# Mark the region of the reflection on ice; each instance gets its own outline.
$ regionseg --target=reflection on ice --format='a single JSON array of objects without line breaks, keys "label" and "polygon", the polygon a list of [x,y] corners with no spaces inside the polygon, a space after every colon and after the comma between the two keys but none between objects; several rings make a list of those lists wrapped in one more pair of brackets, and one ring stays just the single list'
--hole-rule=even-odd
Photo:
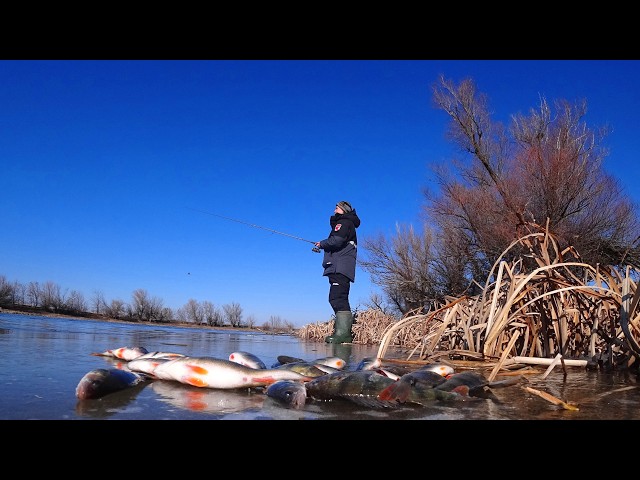
[{"label": "reflection on ice", "polygon": [[222,414],[238,412],[250,409],[261,409],[266,395],[254,389],[216,389],[195,387],[172,381],[156,380],[150,385],[154,392],[158,394],[160,400],[179,408],[192,411],[216,414]]}]

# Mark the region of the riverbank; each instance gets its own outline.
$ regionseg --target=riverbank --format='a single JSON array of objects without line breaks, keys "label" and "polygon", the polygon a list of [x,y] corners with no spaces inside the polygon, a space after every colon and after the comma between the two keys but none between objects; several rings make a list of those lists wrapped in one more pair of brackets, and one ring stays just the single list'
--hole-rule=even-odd
[{"label": "riverbank", "polygon": [[[55,318],[61,318],[113,323],[117,323],[135,325],[145,324],[161,326],[168,326],[180,328],[207,329],[227,331],[235,331],[258,332],[269,334],[284,334],[280,332],[271,332],[258,328],[223,326],[211,326],[207,324],[196,325],[187,323],[175,322],[143,322],[117,319],[95,314],[90,314],[90,316],[77,316],[55,313],[37,309],[30,308],[26,309],[12,309],[0,307],[0,313],[4,313]],[[292,332],[291,335],[296,334]]]}]

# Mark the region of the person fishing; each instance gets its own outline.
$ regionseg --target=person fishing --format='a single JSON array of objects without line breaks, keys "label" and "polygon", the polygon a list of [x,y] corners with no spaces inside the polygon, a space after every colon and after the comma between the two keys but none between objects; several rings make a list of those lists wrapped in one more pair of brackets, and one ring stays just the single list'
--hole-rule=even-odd
[{"label": "person fishing", "polygon": [[324,251],[322,265],[324,269],[323,276],[328,277],[330,286],[328,300],[335,313],[334,333],[325,338],[325,343],[351,343],[353,339],[352,331],[353,317],[349,301],[350,284],[355,281],[355,274],[357,255],[357,237],[356,230],[360,225],[361,221],[356,212],[348,201],[339,201],[335,207],[334,214],[330,218],[331,231],[326,239],[316,242],[314,246]]}]

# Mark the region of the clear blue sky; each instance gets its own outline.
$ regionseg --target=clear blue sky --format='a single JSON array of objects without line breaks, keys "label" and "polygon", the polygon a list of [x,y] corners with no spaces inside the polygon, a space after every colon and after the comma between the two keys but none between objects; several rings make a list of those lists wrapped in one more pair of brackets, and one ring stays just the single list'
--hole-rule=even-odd
[{"label": "clear blue sky", "polygon": [[[0,158],[2,162],[0,272],[11,282],[55,282],[65,291],[80,290],[88,303],[96,290],[108,300],[117,299],[130,303],[134,289],[143,289],[175,310],[191,299],[222,305],[235,302],[260,325],[275,315],[298,326],[330,320],[333,312],[328,302],[328,282],[322,275],[321,254],[311,252],[312,244],[196,211],[222,215],[312,241],[323,239],[329,234],[329,218],[338,200],[350,201],[362,219],[358,240],[379,235],[394,236],[397,224],[420,226],[421,190],[429,180],[428,163],[448,161],[459,153],[444,135],[449,117],[432,106],[431,88],[441,73],[457,82],[470,77],[488,98],[495,119],[507,123],[511,114],[529,112],[541,99],[588,100],[587,124],[593,128],[609,124],[613,129],[606,142],[611,151],[604,168],[619,179],[633,200],[640,203],[640,61],[380,60],[149,61],[1,60],[0,65]],[[360,266],[351,293],[352,309],[364,304],[377,288]]]}]

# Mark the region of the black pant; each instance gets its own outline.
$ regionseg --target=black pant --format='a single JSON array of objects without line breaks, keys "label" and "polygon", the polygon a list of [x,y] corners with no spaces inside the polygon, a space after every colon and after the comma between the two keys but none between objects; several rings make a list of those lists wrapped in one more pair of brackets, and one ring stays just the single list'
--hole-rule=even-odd
[{"label": "black pant", "polygon": [[349,303],[350,281],[344,274],[337,273],[327,275],[330,284],[329,297],[329,301],[335,313],[339,311],[351,311],[350,305]]}]

